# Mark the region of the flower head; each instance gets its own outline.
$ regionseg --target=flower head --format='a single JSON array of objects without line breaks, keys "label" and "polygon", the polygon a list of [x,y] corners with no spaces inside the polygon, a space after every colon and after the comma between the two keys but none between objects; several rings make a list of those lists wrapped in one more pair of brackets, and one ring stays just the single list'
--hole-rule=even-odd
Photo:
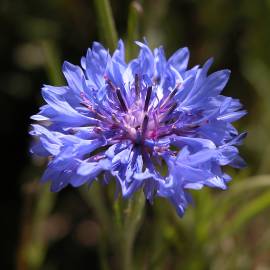
[{"label": "flower head", "polygon": [[31,117],[40,124],[34,124],[31,134],[39,138],[31,150],[37,155],[51,157],[41,181],[51,181],[51,191],[58,191],[69,184],[76,187],[86,183],[90,184],[99,175],[103,175],[104,182],[108,183],[111,179],[115,180],[124,197],[128,198],[139,189],[143,189],[146,199],[152,203],[154,196],[166,197],[175,207],[179,215],[183,215],[190,198],[187,193],[187,189],[200,189],[204,186],[215,187],[225,189],[230,177],[222,171],[222,166],[229,165],[240,169],[245,163],[238,154],[236,145],[240,144],[245,134],[239,134],[231,123],[245,115],[238,100],[220,94],[229,79],[230,70],[223,70],[207,75],[213,59],[208,60],[202,67],[196,66],[188,70],[189,52],[187,48],[178,49],[167,61],[162,47],[156,49],[152,52],[145,43],[136,42],[140,49],[139,56],[126,64],[124,56],[125,52],[123,42],[119,40],[118,47],[112,55],[97,42],[93,43],[92,49],[88,49],[86,57],[81,58],[81,67],[65,62],[62,68],[67,82],[66,86],[57,87],[45,85],[42,89],[42,95],[47,104],[41,107],[37,115]]}]

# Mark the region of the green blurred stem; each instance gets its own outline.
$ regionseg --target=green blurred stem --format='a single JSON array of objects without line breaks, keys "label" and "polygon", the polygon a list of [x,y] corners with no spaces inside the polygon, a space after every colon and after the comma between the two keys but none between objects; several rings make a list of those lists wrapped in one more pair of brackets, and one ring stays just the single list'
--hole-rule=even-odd
[{"label": "green blurred stem", "polygon": [[129,60],[133,57],[135,56],[137,48],[135,44],[134,43],[135,40],[139,38],[139,30],[140,18],[143,12],[143,10],[141,4],[137,1],[132,1],[129,7],[128,23],[127,30],[127,37],[126,41],[127,45],[127,59]]},{"label": "green blurred stem", "polygon": [[22,221],[21,240],[18,248],[17,259],[17,270],[35,270],[40,269],[46,255],[47,251],[48,244],[48,240],[45,238],[44,229],[45,222],[54,204],[55,198],[55,194],[51,193],[48,187],[40,186],[32,192],[25,192],[24,196],[23,218]]},{"label": "green blurred stem", "polygon": [[[40,269],[46,255],[48,246],[48,242],[44,237],[44,224],[52,209],[55,201],[56,195],[50,191],[48,186],[40,185],[37,189],[34,198],[30,201],[26,199],[28,202],[26,206],[28,214],[24,217],[22,226],[23,228],[20,245],[18,249],[18,255],[17,270],[33,270]],[[52,42],[42,40],[40,44],[44,57],[45,67],[51,84],[58,85],[63,84],[63,77],[61,73],[61,68],[59,55],[56,48]],[[26,194],[26,197],[31,195]]]},{"label": "green blurred stem", "polygon": [[140,225],[142,219],[144,206],[145,204],[145,199],[144,195],[142,191],[135,194],[133,198],[129,200],[127,210],[126,208],[123,227],[121,231],[121,250],[120,254],[122,258],[120,258],[122,262],[122,270],[132,270],[134,265],[132,264],[134,263],[133,259],[133,255],[134,241]]},{"label": "green blurred stem", "polygon": [[123,225],[122,222],[123,224],[122,210],[123,212],[122,204],[120,200],[122,200],[122,198],[117,198],[114,203],[113,205],[114,215],[114,219],[115,225],[117,230],[120,231]]},{"label": "green blurred stem", "polygon": [[41,46],[45,61],[45,68],[51,84],[56,85],[63,85],[64,83],[64,79],[61,70],[61,63],[60,59],[59,54],[53,42],[52,42],[48,40],[44,40],[42,41],[41,42]]},{"label": "green blurred stem", "polygon": [[103,195],[101,190],[100,183],[93,183],[90,189],[88,187],[84,186],[80,188],[80,192],[82,197],[89,206],[91,208],[92,208],[95,214],[100,223],[102,231],[101,235],[99,239],[98,247],[100,263],[101,265],[101,269],[106,270],[110,269],[109,267],[107,255],[108,243],[109,232],[111,224],[112,224],[110,215],[104,201],[104,195]]},{"label": "green blurred stem", "polygon": [[44,239],[44,224],[53,207],[56,198],[55,194],[50,191],[48,186],[41,186],[39,190],[37,198],[37,202],[33,218],[32,227],[32,234],[31,241],[29,244],[27,251],[27,257],[29,268],[27,269],[40,269],[46,255],[48,246],[46,239]]},{"label": "green blurred stem", "polygon": [[112,10],[110,5],[109,0],[94,0],[94,3],[96,12],[98,19],[98,25],[100,26],[100,30],[99,31],[101,39],[103,39],[106,44],[109,48],[110,50],[114,50],[116,47],[117,41],[118,39],[114,21],[112,13]]},{"label": "green blurred stem", "polygon": [[100,222],[102,229],[106,232],[108,232],[111,222],[110,216],[104,202],[103,197],[104,197],[101,191],[100,183],[93,183],[90,189],[90,191],[88,187],[84,187],[80,188],[80,192],[82,196],[82,197],[90,207],[91,208],[93,209],[96,216]]}]

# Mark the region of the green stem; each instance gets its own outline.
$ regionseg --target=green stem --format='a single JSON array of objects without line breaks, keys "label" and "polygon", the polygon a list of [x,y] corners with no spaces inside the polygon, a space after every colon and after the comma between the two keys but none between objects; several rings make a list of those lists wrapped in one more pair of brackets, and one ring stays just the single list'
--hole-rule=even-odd
[{"label": "green stem", "polygon": [[[49,190],[48,186],[40,186],[37,189],[35,195],[32,200],[27,202],[25,206],[28,213],[22,220],[22,225],[23,229],[21,233],[21,242],[18,248],[18,255],[17,270],[25,270],[29,269],[31,270],[40,269],[46,255],[48,246],[48,242],[44,238],[44,228],[43,226],[53,207],[55,201],[56,195]],[[43,51],[45,62],[45,68],[51,84],[56,84],[60,85],[63,84],[63,77],[61,73],[61,68],[59,56],[53,43],[49,41],[41,41],[41,47]]]},{"label": "green stem", "polygon": [[110,50],[114,50],[116,47],[117,41],[118,39],[114,21],[110,4],[109,5],[109,0],[94,0],[94,3],[96,12],[98,19],[98,24],[100,27],[99,34],[100,32],[100,37],[106,44],[109,48]]},{"label": "green stem", "polygon": [[20,244],[18,248],[17,259],[17,270],[35,270],[39,269],[44,261],[47,251],[48,243],[44,236],[44,223],[50,213],[55,201],[55,194],[50,192],[48,187],[40,186],[36,189],[32,188],[36,185],[30,184],[32,191],[30,192],[25,192],[25,196],[23,213],[24,211],[22,222],[21,239]]},{"label": "green stem", "polygon": [[126,215],[124,220],[124,224],[122,230],[122,248],[121,252],[122,258],[122,270],[132,270],[134,265],[133,264],[132,253],[133,255],[134,241],[139,227],[142,219],[144,204],[145,206],[145,200],[144,195],[142,191],[141,191],[137,194],[135,194],[133,198],[129,200],[128,206],[126,210]]},{"label": "green stem", "polygon": [[90,188],[84,187],[80,188],[80,192],[82,196],[82,197],[89,206],[89,207],[93,209],[96,216],[100,222],[102,229],[106,232],[108,232],[111,221],[110,216],[106,207],[103,199],[103,195],[100,189],[100,183],[93,183],[90,190],[88,189]]},{"label": "green stem", "polygon": [[34,213],[32,229],[32,239],[30,244],[28,250],[27,258],[29,262],[29,269],[39,269],[44,261],[47,252],[48,244],[44,238],[44,222],[47,218],[51,211],[53,207],[56,196],[49,189],[49,187],[41,186],[38,193],[35,211]]},{"label": "green stem", "polygon": [[106,241],[110,235],[109,232],[111,224],[111,218],[110,216],[107,208],[104,201],[102,192],[100,187],[100,183],[93,183],[90,190],[89,189],[89,188],[84,186],[80,188],[80,192],[82,197],[89,206],[89,207],[93,209],[95,215],[99,221],[101,226],[102,232],[99,239],[98,248],[101,267],[101,269],[106,270],[110,269],[109,268],[108,260],[107,256],[108,242],[110,241]]},{"label": "green stem", "polygon": [[139,28],[140,16],[142,15],[143,11],[141,4],[137,1],[132,1],[129,8],[128,22],[127,31],[127,59],[129,60],[136,55],[137,46],[135,46],[134,41],[139,38],[140,34],[139,32]]},{"label": "green stem", "polygon": [[54,85],[62,85],[64,84],[64,80],[63,75],[61,69],[61,62],[59,56],[59,54],[53,42],[52,42],[48,40],[43,40],[42,42],[41,40],[41,45],[45,61],[45,67],[50,83]]}]

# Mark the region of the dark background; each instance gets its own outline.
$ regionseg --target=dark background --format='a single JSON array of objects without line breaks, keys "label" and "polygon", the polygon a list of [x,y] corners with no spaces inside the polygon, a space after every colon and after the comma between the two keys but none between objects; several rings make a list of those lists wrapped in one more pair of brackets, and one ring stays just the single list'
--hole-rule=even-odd
[{"label": "dark background", "polygon": [[[35,186],[41,174],[45,162],[32,159],[28,151],[31,138],[28,134],[30,122],[29,117],[37,111],[42,102],[40,92],[42,84],[50,84],[50,78],[47,71],[43,43],[54,47],[61,62],[66,60],[79,65],[80,59],[94,40],[99,40],[97,19],[92,1],[88,0],[52,0],[46,1],[36,0],[18,1],[0,0],[0,62],[1,154],[2,176],[0,212],[1,216],[1,269],[15,269],[17,251],[27,224],[26,219],[31,219],[31,212],[36,201]],[[269,174],[269,151],[270,91],[269,87],[270,69],[270,2],[265,0],[256,1],[242,0],[238,1],[230,0],[145,0],[143,4],[141,35],[146,37],[151,47],[163,45],[168,56],[179,47],[188,46],[191,52],[191,65],[202,64],[210,55],[216,59],[212,70],[227,68],[232,69],[232,77],[224,94],[240,99],[249,113],[237,126],[242,130],[249,130],[249,136],[241,150],[249,166],[239,178]],[[41,269],[99,269],[97,239],[99,235],[99,226],[94,217],[92,211],[76,190],[68,188],[59,194],[50,221],[54,231],[48,234],[56,235],[49,248]],[[261,236],[263,232],[269,235],[269,210],[265,209],[243,232],[241,238],[235,245],[248,247],[252,245],[249,239],[250,235],[254,236],[254,242],[269,236]],[[245,250],[238,248],[239,257],[250,257],[248,264],[235,263],[233,267],[223,269],[270,269],[269,241],[266,246],[259,254],[254,254],[252,248]],[[129,1],[111,1],[119,37],[125,38]],[[184,254],[173,251],[163,269],[178,269],[175,263]],[[191,269],[220,269],[209,258],[208,265]],[[147,221],[152,222],[152,210],[147,210]],[[84,228],[91,226],[91,234],[85,232]],[[224,259],[229,254],[221,252],[220,256]],[[139,244],[143,245],[143,241],[139,240]],[[234,171],[236,178],[239,173]]]}]

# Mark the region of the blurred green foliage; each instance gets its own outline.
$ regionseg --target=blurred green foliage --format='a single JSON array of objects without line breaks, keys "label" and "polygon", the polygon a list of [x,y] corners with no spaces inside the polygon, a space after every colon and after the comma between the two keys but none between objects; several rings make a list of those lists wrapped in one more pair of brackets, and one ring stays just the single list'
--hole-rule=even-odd
[{"label": "blurred green foliage", "polygon": [[[0,27],[2,36],[0,44],[1,66],[0,80],[1,90],[1,106],[6,114],[2,120],[3,134],[14,141],[9,149],[10,157],[14,159],[18,149],[24,158],[18,159],[21,163],[16,174],[12,173],[12,192],[16,190],[22,193],[15,198],[22,214],[9,202],[9,217],[15,216],[17,233],[8,254],[5,269],[15,268],[19,270],[30,269],[121,269],[126,269],[132,264],[133,269],[176,269],[193,270],[270,269],[270,231],[269,220],[270,198],[270,52],[270,0],[251,1],[247,0],[177,0],[111,1],[118,36],[126,40],[130,58],[138,50],[132,43],[133,39],[146,37],[151,47],[163,45],[168,56],[179,47],[188,46],[191,51],[191,65],[201,63],[211,56],[215,58],[214,70],[226,67],[232,70],[232,77],[224,93],[240,99],[250,114],[237,124],[240,130],[248,130],[249,134],[241,150],[248,163],[248,168],[242,171],[228,169],[233,178],[229,191],[204,190],[193,193],[195,206],[189,208],[184,218],[180,219],[166,200],[156,199],[153,206],[145,205],[143,216],[136,210],[141,203],[139,194],[136,205],[131,206],[120,199],[114,200],[114,186],[102,187],[97,183],[90,189],[77,190],[68,188],[57,195],[55,204],[45,188],[37,185],[44,164],[44,160],[31,160],[27,153],[29,141],[27,134],[28,118],[41,105],[40,89],[41,83],[62,84],[63,79],[60,70],[60,63],[66,60],[78,64],[81,57],[94,40],[102,40],[111,48],[117,36],[112,27],[108,36],[104,31],[109,12],[105,18],[98,6],[102,1],[76,0],[23,1],[16,0],[1,0],[0,5]],[[121,256],[131,257],[124,267],[120,261],[125,259]],[[42,204],[43,195],[49,204]],[[132,213],[134,222],[129,222]],[[7,235],[4,241],[10,243]],[[22,123],[18,131],[18,121]]]}]

